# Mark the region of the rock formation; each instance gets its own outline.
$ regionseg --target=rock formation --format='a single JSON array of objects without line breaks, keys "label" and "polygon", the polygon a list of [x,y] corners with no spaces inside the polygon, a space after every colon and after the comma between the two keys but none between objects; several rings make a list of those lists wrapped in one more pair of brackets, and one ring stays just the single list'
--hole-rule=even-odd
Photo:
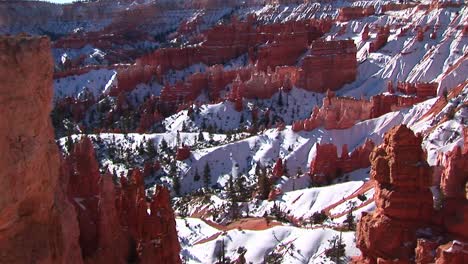
[{"label": "rock formation", "polygon": [[359,223],[357,233],[357,246],[361,250],[363,258],[375,263],[378,259],[408,261],[414,256],[414,250],[416,246],[417,229],[430,223],[433,212],[432,197],[429,187],[432,182],[431,169],[427,164],[425,154],[421,148],[422,138],[415,136],[411,130],[404,126],[399,126],[390,130],[385,136],[383,144],[375,148],[370,157],[372,166],[371,177],[375,184],[375,195],[376,211],[372,214],[363,214]]},{"label": "rock formation", "polygon": [[111,174],[100,175],[94,149],[90,138],[84,137],[74,145],[70,155],[66,158],[67,172],[70,176],[70,181],[68,191],[69,198],[73,203],[78,214],[78,220],[80,228],[80,242],[84,263],[101,263],[108,261],[115,263],[125,263],[129,260],[137,260],[141,263],[147,263],[157,261],[161,263],[180,263],[179,253],[180,249],[178,242],[173,211],[170,207],[170,198],[167,189],[158,186],[156,194],[152,198],[151,203],[147,203],[143,175],[140,170],[136,169],[129,173],[127,181],[122,175],[119,186],[114,185]]},{"label": "rock formation", "polygon": [[4,193],[0,200],[0,253],[2,263],[123,263],[137,261],[141,263],[180,263],[179,252],[180,248],[175,227],[174,213],[170,207],[170,197],[167,189],[159,186],[149,205],[146,201],[145,190],[142,176],[137,169],[131,175],[131,183],[126,182],[123,177],[121,186],[116,187],[110,174],[101,175],[99,169],[91,139],[86,137],[74,144],[69,137],[67,144],[69,155],[62,161],[55,143],[49,113],[51,109],[52,89],[52,59],[50,55],[50,42],[45,38],[23,37],[4,37],[0,39],[0,79],[5,86],[1,96],[2,124],[9,124],[0,135],[0,145],[4,151],[0,162],[3,169],[0,175],[0,185]]},{"label": "rock formation", "polygon": [[389,36],[390,34],[390,30],[389,26],[379,27],[377,34],[376,39],[370,43],[369,50],[369,52],[374,52],[378,50],[386,44]]},{"label": "rock formation", "polygon": [[346,144],[342,147],[341,157],[338,157],[336,145],[332,144],[316,144],[316,155],[310,165],[310,170],[309,174],[313,183],[321,185],[326,184],[338,177],[341,177],[345,173],[351,172],[361,168],[366,168],[370,166],[370,163],[368,157],[374,147],[374,143],[370,140],[366,140],[364,144],[355,149],[350,155],[348,152],[348,148]]},{"label": "rock formation", "polygon": [[[385,95],[381,95],[372,96],[370,100],[362,99],[357,99],[345,97],[336,97],[334,92],[328,91],[326,96],[323,100],[321,108],[315,107],[312,111],[311,115],[308,119],[295,121],[293,122],[292,127],[293,131],[297,132],[302,130],[309,131],[321,126],[327,129],[345,129],[351,127],[358,122],[378,117],[390,112],[399,110],[408,107],[425,100],[432,90],[433,85],[431,83],[429,91],[421,89],[419,93],[422,96],[413,96]],[[389,88],[392,92],[394,87],[389,85]]]},{"label": "rock formation", "polygon": [[341,88],[344,84],[352,82],[356,79],[357,71],[357,67],[356,54],[357,50],[356,46],[352,40],[341,40],[339,41],[314,41],[310,49],[310,54],[304,58],[297,86],[310,91],[321,92],[325,92],[327,89],[334,90]]},{"label": "rock formation", "polygon": [[370,6],[368,7],[348,7],[340,8],[337,20],[341,22],[345,22],[351,20],[353,20],[372,15],[376,12],[374,6]]},{"label": "rock formation", "polygon": [[443,195],[441,208],[435,210],[431,192],[428,188],[435,183],[438,184],[438,170],[433,170],[427,164],[425,154],[421,148],[421,137],[414,135],[412,131],[404,126],[399,126],[392,129],[386,134],[383,144],[374,149],[370,157],[372,165],[371,177],[375,185],[375,193],[374,197],[377,209],[373,214],[364,213],[358,225],[357,234],[357,245],[362,253],[362,257],[354,262],[361,263],[423,263],[465,263],[468,258],[467,248],[468,234],[468,201],[466,197],[466,186],[468,173],[467,154],[458,147],[453,151],[439,157],[439,164],[442,168],[440,183]]},{"label": "rock formation", "polygon": [[0,37],[0,80],[2,88],[0,95],[0,123],[4,125],[0,133],[0,164],[2,168],[0,175],[0,188],[2,192],[0,199],[0,254],[2,263],[82,263],[78,242],[79,231],[75,213],[72,206],[65,198],[66,177],[60,177],[60,156],[54,140],[54,134],[49,115],[52,105],[52,75],[53,63],[50,51],[50,42],[45,38],[35,38],[24,36],[17,37]]}]

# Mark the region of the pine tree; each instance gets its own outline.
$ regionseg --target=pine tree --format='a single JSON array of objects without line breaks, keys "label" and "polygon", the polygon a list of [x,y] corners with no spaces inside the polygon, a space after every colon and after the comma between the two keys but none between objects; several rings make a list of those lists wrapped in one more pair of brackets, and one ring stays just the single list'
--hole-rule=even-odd
[{"label": "pine tree", "polygon": [[165,139],[164,138],[162,139],[160,145],[161,143],[161,150],[166,151],[168,147],[168,145]]},{"label": "pine tree", "polygon": [[181,140],[180,133],[181,132],[177,131],[176,138],[176,145],[179,146],[181,145]]},{"label": "pine tree", "polygon": [[239,214],[238,199],[236,191],[234,184],[233,176],[231,175],[230,175],[228,180],[227,187],[227,196],[228,200],[229,212],[231,215],[232,219],[237,219],[239,218]]},{"label": "pine tree", "polygon": [[181,186],[179,176],[174,175],[173,180],[173,188],[177,196],[181,195],[180,194],[180,190]]},{"label": "pine tree", "polygon": [[211,184],[211,170],[208,163],[205,163],[203,178],[205,187],[208,188]]},{"label": "pine tree", "polygon": [[282,107],[283,105],[282,91],[280,90],[278,98],[278,103],[277,101],[278,105],[278,106]]},{"label": "pine tree", "polygon": [[249,187],[247,186],[246,185],[246,180],[244,176],[239,176],[235,181],[235,188],[238,195],[237,200],[240,201],[246,202],[249,198],[251,195],[251,191]]},{"label": "pine tree", "polygon": [[329,248],[325,250],[325,255],[337,264],[345,263],[345,248],[347,246],[343,243],[342,238],[341,232],[340,231],[340,236],[334,236],[332,239],[328,241],[329,243]]},{"label": "pine tree", "polygon": [[203,142],[205,139],[202,131],[200,131],[198,135],[198,140],[199,142]]},{"label": "pine tree", "polygon": [[151,139],[147,141],[146,146],[146,152],[147,152],[150,159],[154,158],[156,157],[158,153],[157,154],[157,150],[154,145],[153,140],[152,141]]},{"label": "pine tree", "polygon": [[68,134],[65,144],[66,148],[69,153],[73,150],[73,147],[74,143],[72,137],[69,135]]},{"label": "pine tree", "polygon": [[261,168],[261,170],[260,174],[258,178],[258,188],[259,198],[264,200],[269,198],[268,197],[271,189],[271,184],[269,179],[267,175],[266,168]]},{"label": "pine tree", "polygon": [[194,181],[199,181],[200,180],[200,176],[198,172],[198,168],[197,170],[196,168],[194,176]]}]

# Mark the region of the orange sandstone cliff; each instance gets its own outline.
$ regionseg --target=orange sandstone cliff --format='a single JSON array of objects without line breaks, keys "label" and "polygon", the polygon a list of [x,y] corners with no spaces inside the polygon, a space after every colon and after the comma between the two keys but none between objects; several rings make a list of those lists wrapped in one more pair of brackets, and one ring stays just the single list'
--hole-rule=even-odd
[{"label": "orange sandstone cliff", "polygon": [[49,116],[51,110],[53,61],[50,52],[50,43],[47,38],[13,37],[0,37],[0,123],[2,127],[0,131],[0,167],[0,189],[2,193],[0,197],[0,263],[82,263],[78,242],[79,231],[74,210],[65,198],[64,187],[65,183],[60,181],[60,156],[54,140],[53,128]]}]

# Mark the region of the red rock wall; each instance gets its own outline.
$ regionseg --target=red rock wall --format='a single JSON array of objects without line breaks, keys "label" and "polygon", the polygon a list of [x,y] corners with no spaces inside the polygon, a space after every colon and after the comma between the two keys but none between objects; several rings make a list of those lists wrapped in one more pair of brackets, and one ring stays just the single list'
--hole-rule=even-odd
[{"label": "red rock wall", "polygon": [[0,165],[2,169],[0,173],[0,188],[2,192],[0,199],[0,246],[1,263],[83,263],[78,244],[78,226],[73,208],[66,200],[64,190],[67,179],[60,175],[60,156],[54,140],[54,134],[49,115],[51,110],[53,62],[50,51],[50,43],[47,38],[17,37],[0,37],[0,82],[2,86],[0,96],[0,124],[4,125],[0,132]]},{"label": "red rock wall", "polygon": [[413,105],[421,102],[426,100],[426,98],[412,97],[406,97],[394,95],[377,95],[372,97],[371,98],[371,102],[372,106],[371,111],[371,118],[375,118],[390,112],[395,111],[412,106]]},{"label": "red rock wall", "polygon": [[158,186],[151,202],[147,203],[145,198],[143,176],[139,170],[135,170],[130,174],[130,181],[123,177],[120,178],[120,187],[117,193],[117,207],[120,217],[120,223],[130,234],[136,244],[136,252],[140,263],[152,263],[156,262],[166,264],[176,264],[181,263],[179,255],[180,247],[177,235],[175,219],[174,214],[170,205],[170,196],[168,191],[165,187]]},{"label": "red rock wall", "polygon": [[437,96],[437,91],[438,83],[432,82],[434,83],[416,83],[398,82],[396,87],[398,91],[404,94],[409,95],[415,95],[420,98],[433,97]]},{"label": "red rock wall", "polygon": [[338,177],[342,176],[342,174],[351,172],[361,168],[366,168],[370,166],[369,156],[374,147],[374,143],[370,140],[366,140],[366,142],[361,146],[357,148],[349,155],[347,145],[343,145],[341,157],[338,157],[336,145],[332,144],[325,144],[321,145],[317,144],[316,154],[315,158],[311,162],[309,174],[313,183],[320,184],[326,184]]},{"label": "red rock wall", "polygon": [[394,3],[390,3],[382,6],[382,12],[395,11],[399,11],[414,7],[417,5],[413,4],[407,3],[404,4]]},{"label": "red rock wall", "polygon": [[375,8],[372,6],[364,8],[365,7],[348,7],[340,8],[337,20],[341,22],[345,22],[351,20],[357,19],[368,16],[373,15],[375,12]]},{"label": "red rock wall", "polygon": [[[249,53],[252,60],[258,60],[258,66],[265,71],[268,66],[290,65],[295,63],[297,59],[306,49],[308,44],[321,36],[331,28],[331,20],[308,20],[289,22],[278,24],[263,25],[256,27],[253,25],[255,21],[251,18],[244,22],[238,21],[235,17],[231,23],[226,25],[219,25],[212,28],[203,33],[203,44],[196,47],[159,49],[138,59],[137,64],[156,66],[162,75],[171,69],[176,70],[180,70],[197,63],[202,63],[209,65],[222,64],[245,53]],[[262,44],[269,43],[256,51],[252,50]]]},{"label": "red rock wall", "polygon": [[317,41],[313,42],[309,55],[304,58],[298,82],[298,86],[310,91],[321,92],[325,92],[327,89],[334,90],[341,88],[344,84],[349,83],[355,80],[357,74],[356,47],[352,40],[342,40],[340,41]]}]

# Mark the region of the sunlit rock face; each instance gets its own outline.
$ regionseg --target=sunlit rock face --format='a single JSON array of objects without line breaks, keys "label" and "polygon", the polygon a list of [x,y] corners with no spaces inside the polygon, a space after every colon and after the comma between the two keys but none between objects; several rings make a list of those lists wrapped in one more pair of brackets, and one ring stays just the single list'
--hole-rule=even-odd
[{"label": "sunlit rock face", "polygon": [[11,263],[82,263],[78,242],[79,233],[74,210],[65,198],[64,189],[67,179],[60,176],[60,156],[54,140],[54,134],[49,115],[51,110],[53,61],[50,52],[50,41],[46,38],[35,38],[24,36],[0,38],[0,80],[1,84],[0,101],[0,123],[2,127],[0,134],[0,164],[2,168],[0,175],[0,189],[3,193],[0,197],[0,243],[2,262]]}]

